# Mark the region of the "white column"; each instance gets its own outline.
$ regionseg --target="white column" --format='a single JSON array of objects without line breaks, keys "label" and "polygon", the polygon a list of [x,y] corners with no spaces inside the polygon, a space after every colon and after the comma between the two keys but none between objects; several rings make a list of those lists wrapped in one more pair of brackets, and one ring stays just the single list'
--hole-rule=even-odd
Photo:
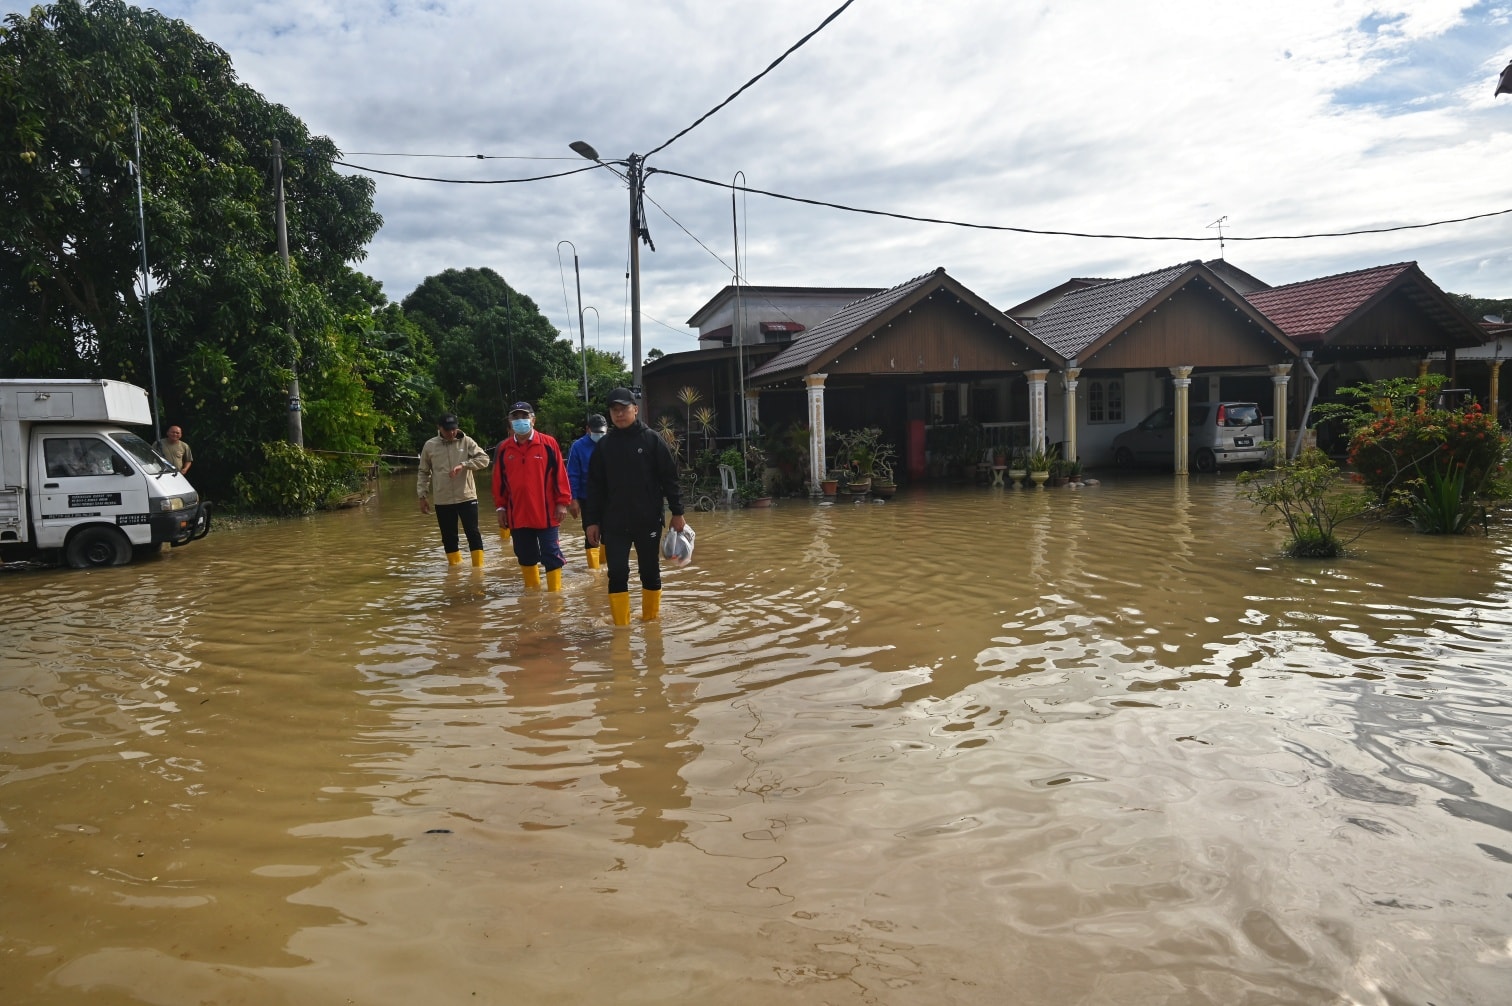
[{"label": "white column", "polygon": [[748,434],[758,434],[760,430],[759,411],[759,404],[760,392],[756,389],[746,389],[744,401],[745,417],[745,428]]},{"label": "white column", "polygon": [[1179,475],[1186,475],[1189,471],[1189,400],[1192,366],[1169,367],[1170,372],[1173,376],[1175,389],[1174,428],[1173,432],[1175,473]]},{"label": "white column", "polygon": [[958,421],[964,421],[968,419],[970,415],[970,385],[967,383],[958,383],[957,387],[958,399]]},{"label": "white column", "polygon": [[1273,385],[1273,432],[1276,445],[1274,462],[1278,464],[1288,458],[1287,429],[1288,418],[1287,413],[1289,374],[1292,364],[1273,365],[1269,368]]},{"label": "white column", "polygon": [[819,373],[804,377],[807,390],[810,436],[810,472],[811,494],[822,493],[821,484],[827,470],[827,459],[825,453],[824,385],[828,374]]},{"label": "white column", "polygon": [[1046,382],[1049,373],[1048,369],[1026,371],[1026,377],[1028,382],[1030,426],[1029,431],[1029,448],[1031,452],[1045,450],[1047,445],[1046,394]]},{"label": "white column", "polygon": [[1077,434],[1077,405],[1076,392],[1079,381],[1080,368],[1068,367],[1064,372],[1064,380],[1066,393],[1065,408],[1065,421],[1067,452],[1067,461],[1075,461],[1078,457]]}]

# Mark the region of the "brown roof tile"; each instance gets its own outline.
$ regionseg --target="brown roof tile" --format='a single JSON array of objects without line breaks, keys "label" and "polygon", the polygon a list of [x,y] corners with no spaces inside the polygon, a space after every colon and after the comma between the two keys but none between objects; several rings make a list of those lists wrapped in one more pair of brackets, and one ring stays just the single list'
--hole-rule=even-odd
[{"label": "brown roof tile", "polygon": [[1337,327],[1407,272],[1416,268],[1416,263],[1407,262],[1380,266],[1246,293],[1246,299],[1293,339],[1305,343],[1322,342]]}]

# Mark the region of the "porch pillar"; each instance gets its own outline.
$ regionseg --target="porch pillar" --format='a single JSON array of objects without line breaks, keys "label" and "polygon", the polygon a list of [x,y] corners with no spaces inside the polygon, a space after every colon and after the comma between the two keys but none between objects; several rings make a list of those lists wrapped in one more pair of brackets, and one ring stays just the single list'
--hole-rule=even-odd
[{"label": "porch pillar", "polygon": [[970,385],[967,383],[957,383],[958,410],[958,422],[967,420],[970,416]]},{"label": "porch pillar", "polygon": [[1489,388],[1489,414],[1495,421],[1499,416],[1499,373],[1503,360],[1494,358],[1490,363]]},{"label": "porch pillar", "polygon": [[748,389],[744,392],[744,413],[745,417],[744,428],[748,434],[758,434],[760,429],[759,412],[759,403],[760,393],[758,389]]},{"label": "porch pillar", "polygon": [[824,386],[827,376],[824,372],[805,376],[804,380],[807,390],[810,437],[810,495],[822,495],[821,483],[827,471],[827,460],[825,452]]},{"label": "porch pillar", "polygon": [[[1417,376],[1419,380],[1419,387],[1422,388],[1422,380],[1429,372],[1432,362],[1429,358],[1424,358],[1419,361]],[[1417,401],[1417,409],[1419,413],[1426,409],[1426,396],[1419,394]]]},{"label": "porch pillar", "polygon": [[1273,425],[1274,439],[1277,445],[1274,452],[1274,460],[1278,462],[1289,457],[1287,417],[1289,373],[1292,367],[1291,363],[1269,366],[1273,388]]},{"label": "porch pillar", "polygon": [[1192,366],[1169,367],[1175,389],[1174,427],[1173,432],[1175,473],[1179,475],[1187,475],[1189,471],[1188,463],[1189,445],[1189,401]]},{"label": "porch pillar", "polygon": [[1078,457],[1077,434],[1077,406],[1076,393],[1081,368],[1069,367],[1063,372],[1066,393],[1065,408],[1065,422],[1067,449],[1067,462],[1074,462]]},{"label": "porch pillar", "polygon": [[1046,395],[1046,382],[1050,371],[1045,369],[1024,372],[1028,382],[1029,400],[1029,448],[1031,452],[1045,450],[1047,445]]}]

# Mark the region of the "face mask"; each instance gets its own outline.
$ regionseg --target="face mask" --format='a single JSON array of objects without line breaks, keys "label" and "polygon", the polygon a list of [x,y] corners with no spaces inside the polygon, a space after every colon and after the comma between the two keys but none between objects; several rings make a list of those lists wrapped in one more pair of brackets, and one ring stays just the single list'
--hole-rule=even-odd
[{"label": "face mask", "polygon": [[511,427],[514,433],[521,436],[529,434],[531,430],[531,421],[528,419],[515,419],[511,421]]},{"label": "face mask", "polygon": [[604,435],[604,432],[589,432],[590,439],[595,443],[599,442]]}]

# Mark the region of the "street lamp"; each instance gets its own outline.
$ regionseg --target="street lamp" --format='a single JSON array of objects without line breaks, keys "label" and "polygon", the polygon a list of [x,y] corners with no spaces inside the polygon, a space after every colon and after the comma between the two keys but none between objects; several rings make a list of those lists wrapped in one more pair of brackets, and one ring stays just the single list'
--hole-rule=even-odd
[{"label": "street lamp", "polygon": [[580,139],[568,145],[577,154],[607,167],[610,163],[624,165],[630,194],[630,218],[629,223],[630,245],[631,321],[632,384],[636,394],[643,398],[642,372],[639,243],[643,237],[651,244],[641,222],[642,212],[643,158],[633,152],[623,161],[605,162],[591,145]]},{"label": "street lamp", "polygon": [[564,243],[572,247],[574,252],[574,265],[578,310],[578,316],[580,335],[580,352],[582,363],[583,385],[583,392],[585,411],[585,432],[587,428],[587,423],[591,410],[589,400],[589,387],[583,312],[578,254],[574,243],[566,238],[558,242],[557,248],[560,262],[560,246]]}]

